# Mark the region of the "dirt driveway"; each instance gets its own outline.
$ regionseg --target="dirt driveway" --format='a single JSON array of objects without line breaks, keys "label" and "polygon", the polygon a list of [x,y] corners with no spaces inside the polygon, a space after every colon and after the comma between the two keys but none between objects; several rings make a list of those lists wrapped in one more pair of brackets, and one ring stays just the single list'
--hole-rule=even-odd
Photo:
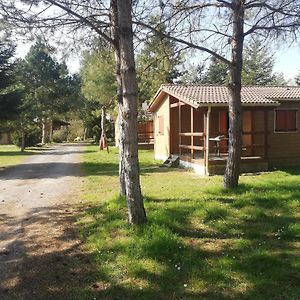
[{"label": "dirt driveway", "polygon": [[54,146],[50,149],[37,155],[32,156],[19,166],[13,167],[0,172],[0,299],[78,299],[81,291],[86,288],[88,278],[91,274],[88,255],[82,251],[80,243],[74,228],[74,214],[78,212],[78,207],[83,177],[80,168],[80,160],[83,150],[82,146],[74,144]]}]

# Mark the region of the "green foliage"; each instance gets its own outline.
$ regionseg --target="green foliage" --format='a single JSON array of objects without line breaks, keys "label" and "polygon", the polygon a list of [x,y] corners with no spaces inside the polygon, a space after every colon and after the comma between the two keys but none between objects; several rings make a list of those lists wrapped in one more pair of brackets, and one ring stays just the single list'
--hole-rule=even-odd
[{"label": "green foliage", "polygon": [[244,61],[242,75],[242,85],[268,85],[273,84],[276,77],[273,73],[274,60],[273,55],[270,51],[270,48],[263,44],[260,40],[256,39],[251,42],[244,50]]},{"label": "green foliage", "polygon": [[[40,142],[41,138],[41,130],[38,126],[32,125],[33,126],[29,126],[26,128],[25,141],[25,147],[30,147],[35,146]],[[19,131],[15,131],[12,135],[12,140],[13,144],[19,147],[21,147],[22,141],[22,134],[20,130]]]},{"label": "green foliage", "polygon": [[14,65],[12,62],[15,47],[8,41],[4,40],[0,40],[0,118],[1,122],[15,119],[18,115],[19,112],[20,94],[17,87],[15,86],[15,82]]},{"label": "green foliage", "polygon": [[209,84],[223,85],[229,82],[229,73],[228,66],[224,63],[216,59],[217,58],[211,57],[211,62],[206,72],[202,81],[202,83]]},{"label": "green foliage", "polygon": [[200,177],[191,172],[179,169],[157,168],[157,162],[153,161],[153,151],[139,151],[141,166],[141,180],[145,204],[148,214],[148,223],[141,227],[135,228],[128,225],[126,219],[126,201],[116,195],[118,190],[118,151],[113,148],[110,154],[97,151],[97,147],[89,146],[83,164],[86,176],[83,200],[90,206],[79,217],[78,223],[85,245],[92,253],[94,265],[98,272],[92,280],[105,287],[105,289],[91,291],[87,289],[80,299],[96,298],[101,299],[241,299],[297,299],[300,292],[299,283],[299,244],[300,230],[299,221],[300,209],[299,200],[300,168],[265,173],[255,176],[241,176],[241,186],[233,192],[221,188],[222,176]]},{"label": "green foliage", "polygon": [[81,69],[82,85],[82,92],[84,96],[87,100],[99,102],[98,110],[101,105],[108,106],[108,107],[115,103],[116,97],[116,90],[117,92],[115,73],[115,65],[113,56],[112,51],[108,48],[100,48],[84,54],[83,65]]},{"label": "green foliage", "polygon": [[[139,103],[149,102],[163,83],[173,83],[175,79],[176,79],[183,74],[178,70],[178,66],[181,65],[183,60],[182,55],[178,50],[174,42],[165,38],[158,33],[154,33],[151,37],[147,39],[141,51],[138,55],[136,60],[137,64],[137,70],[139,93]],[[155,25],[156,31],[164,33],[166,28],[163,24],[159,24],[157,18],[152,18],[152,25]]]},{"label": "green foliage", "polygon": [[205,65],[203,64],[199,64],[195,65],[191,64],[190,66],[189,64],[184,68],[187,70],[180,78],[179,83],[182,84],[200,84],[204,82],[205,76]]}]

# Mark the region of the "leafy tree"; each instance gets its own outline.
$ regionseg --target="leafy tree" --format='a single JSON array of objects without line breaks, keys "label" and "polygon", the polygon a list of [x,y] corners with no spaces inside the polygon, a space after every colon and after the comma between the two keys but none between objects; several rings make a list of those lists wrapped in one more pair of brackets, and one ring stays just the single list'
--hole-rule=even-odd
[{"label": "leafy tree", "polygon": [[202,83],[210,84],[223,85],[229,82],[229,72],[228,65],[227,65],[223,62],[216,59],[217,58],[212,57],[211,60],[210,64],[207,71],[206,72],[202,81]]},{"label": "leafy tree", "polygon": [[19,92],[15,84],[14,64],[12,62],[13,57],[15,48],[9,41],[2,39],[4,40],[0,40],[0,119],[2,122],[16,118],[19,112],[18,108],[20,100]]},{"label": "leafy tree", "polygon": [[139,99],[140,103],[150,101],[162,83],[172,83],[183,73],[178,70],[178,66],[182,64],[182,54],[178,51],[176,43],[166,38],[161,34],[165,32],[166,28],[163,24],[160,24],[157,18],[153,17],[151,23],[151,24],[157,28],[157,32],[153,34],[150,38],[146,40],[141,51],[137,57],[137,68],[139,92]]},{"label": "leafy tree", "polygon": [[273,73],[274,61],[273,55],[270,52],[270,48],[263,44],[260,39],[255,39],[244,49],[244,61],[242,73],[242,85],[269,85],[273,83],[276,77]]},{"label": "leafy tree", "polygon": [[111,50],[107,47],[100,47],[98,49],[84,53],[83,65],[81,70],[82,84],[82,92],[88,102],[98,103],[98,109],[92,113],[96,114],[101,108],[101,134],[99,142],[100,149],[103,149],[104,144],[107,144],[105,123],[106,115],[106,111],[109,109],[113,109],[115,105],[117,87],[116,84],[116,80],[114,72],[115,66],[114,59]]},{"label": "leafy tree", "polygon": [[[26,102],[30,102],[31,109],[36,112],[36,116],[42,125],[42,144],[47,142],[49,130],[47,130],[47,125],[52,124],[52,120],[55,115],[65,112],[70,109],[70,96],[72,93],[72,79],[69,75],[65,63],[59,64],[50,57],[51,48],[41,41],[39,38],[36,43],[31,48],[25,59],[20,64],[20,74],[19,79],[24,88]],[[53,131],[50,128],[50,133]]]}]

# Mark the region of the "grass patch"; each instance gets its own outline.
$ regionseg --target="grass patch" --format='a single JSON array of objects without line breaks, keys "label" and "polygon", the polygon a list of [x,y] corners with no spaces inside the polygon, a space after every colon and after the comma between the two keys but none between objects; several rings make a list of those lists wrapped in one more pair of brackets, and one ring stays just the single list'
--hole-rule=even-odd
[{"label": "grass patch", "polygon": [[31,148],[27,149],[23,152],[21,152],[19,148],[13,145],[0,145],[0,170],[5,167],[16,165],[22,162],[26,157],[35,153],[35,148]]},{"label": "grass patch", "polygon": [[153,152],[144,150],[140,151],[142,189],[149,223],[140,227],[131,227],[126,223],[127,213],[125,200],[118,197],[118,156],[115,148],[109,153],[97,151],[97,146],[89,146],[83,164],[87,176],[84,200],[91,206],[79,217],[78,224],[86,247],[91,251],[97,271],[95,282],[101,282],[102,289],[89,289],[81,299],[157,299],[299,299],[300,291],[300,260],[299,256],[300,244],[300,168],[266,173],[256,176],[242,176],[240,186],[235,192],[222,189],[222,176],[200,177],[191,172],[179,169],[158,168],[158,162],[153,161]]}]

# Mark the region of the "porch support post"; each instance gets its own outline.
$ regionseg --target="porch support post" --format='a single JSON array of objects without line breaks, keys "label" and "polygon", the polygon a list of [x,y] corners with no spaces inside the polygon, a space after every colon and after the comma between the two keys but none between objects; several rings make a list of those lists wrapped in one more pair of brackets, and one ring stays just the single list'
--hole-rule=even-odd
[{"label": "porch support post", "polygon": [[179,99],[179,107],[178,105],[179,114],[178,112],[179,120],[178,126],[179,130],[178,128],[179,134],[179,156],[183,155],[182,154],[182,150],[180,146],[181,144],[181,103]]},{"label": "porch support post", "polygon": [[251,112],[251,156],[254,156],[254,146],[253,148],[254,142],[254,133],[255,127],[254,125],[255,113],[252,109]]},{"label": "porch support post", "polygon": [[264,158],[267,159],[268,157],[268,111],[266,108],[264,111]]},{"label": "porch support post", "polygon": [[191,151],[192,159],[194,159],[194,148],[193,150],[194,144],[194,135],[193,137],[194,129],[194,109],[191,105],[191,147],[192,145]]},{"label": "porch support post", "polygon": [[205,159],[206,175],[209,175],[209,170],[208,166],[209,160],[209,146],[210,128],[210,119],[211,107],[209,106],[207,111],[206,124],[206,152]]}]

